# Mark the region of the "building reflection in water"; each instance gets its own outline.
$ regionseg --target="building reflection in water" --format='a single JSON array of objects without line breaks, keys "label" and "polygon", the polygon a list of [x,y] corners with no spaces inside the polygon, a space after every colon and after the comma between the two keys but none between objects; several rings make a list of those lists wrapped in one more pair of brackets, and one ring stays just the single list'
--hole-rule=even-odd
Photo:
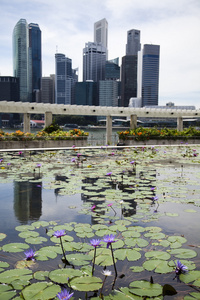
[{"label": "building reflection in water", "polygon": [[26,224],[30,221],[38,221],[42,214],[42,181],[40,182],[34,182],[25,181],[19,182],[15,181],[14,184],[14,210],[16,218],[20,221],[21,224]]}]

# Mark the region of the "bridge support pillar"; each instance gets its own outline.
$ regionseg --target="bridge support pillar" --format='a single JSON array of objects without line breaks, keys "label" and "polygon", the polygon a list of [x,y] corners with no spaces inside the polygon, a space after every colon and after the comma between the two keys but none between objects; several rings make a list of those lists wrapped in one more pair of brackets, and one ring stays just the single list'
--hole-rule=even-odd
[{"label": "bridge support pillar", "polygon": [[47,127],[51,125],[52,123],[52,119],[53,121],[52,116],[52,112],[47,111],[46,113],[45,111],[45,127]]},{"label": "bridge support pillar", "polygon": [[179,131],[183,131],[183,118],[182,117],[178,117],[177,120],[177,130]]},{"label": "bridge support pillar", "polygon": [[106,145],[107,145],[111,144],[112,140],[112,118],[111,116],[107,116],[106,119]]},{"label": "bridge support pillar", "polygon": [[23,116],[23,124],[24,122],[23,127],[23,132],[24,132],[27,133],[25,132],[30,132],[30,114],[28,113],[24,113]]},{"label": "bridge support pillar", "polygon": [[130,129],[133,130],[131,129],[136,129],[137,127],[137,115],[134,114],[130,116]]}]

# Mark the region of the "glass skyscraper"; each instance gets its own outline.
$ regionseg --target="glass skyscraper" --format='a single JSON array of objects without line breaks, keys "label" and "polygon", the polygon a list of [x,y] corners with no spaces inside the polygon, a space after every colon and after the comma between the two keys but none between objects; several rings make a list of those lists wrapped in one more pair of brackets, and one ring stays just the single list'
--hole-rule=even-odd
[{"label": "glass skyscraper", "polygon": [[143,49],[143,53],[142,74],[142,106],[153,105],[158,105],[159,83],[159,67],[160,49],[160,45],[145,44]]},{"label": "glass skyscraper", "polygon": [[135,97],[137,97],[138,77],[138,50],[139,52],[141,48],[140,39],[140,31],[135,29],[131,29],[127,33],[126,55],[122,58],[121,79],[121,105],[125,107],[128,107],[130,98]]},{"label": "glass skyscraper", "polygon": [[28,101],[28,67],[27,69],[28,63],[28,25],[25,19],[20,19],[14,28],[13,33],[13,73],[14,77],[18,77],[19,78],[20,90],[20,101]]},{"label": "glass skyscraper", "polygon": [[100,44],[89,42],[85,44],[85,48],[83,50],[83,81],[90,80],[94,80],[92,81],[97,82],[100,80],[105,80],[105,73],[106,53],[106,48]]},{"label": "glass skyscraper", "polygon": [[38,25],[39,24],[30,23],[29,26],[29,51],[28,49],[29,57],[28,69],[29,77],[29,92],[32,97],[31,96],[33,102],[35,102],[37,97],[37,93],[39,92],[41,88],[42,68],[41,47],[41,31]]},{"label": "glass skyscraper", "polygon": [[26,19],[20,19],[14,28],[13,33],[13,75],[19,78],[20,90],[20,101],[36,101],[36,91],[40,91],[41,83],[42,70],[41,53],[41,32],[39,28],[38,24],[31,23],[28,25]]},{"label": "glass skyscraper", "polygon": [[72,80],[73,82],[72,73],[72,60],[64,55],[65,54],[57,53],[56,52],[55,57],[56,72],[55,81],[55,103],[58,104],[71,104],[72,92]]}]

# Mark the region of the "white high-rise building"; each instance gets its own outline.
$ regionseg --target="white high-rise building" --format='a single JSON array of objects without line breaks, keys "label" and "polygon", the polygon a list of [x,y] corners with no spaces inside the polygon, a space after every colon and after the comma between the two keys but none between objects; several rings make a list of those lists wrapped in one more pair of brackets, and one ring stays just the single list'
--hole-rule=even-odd
[{"label": "white high-rise building", "polygon": [[108,58],[108,23],[106,19],[105,18],[101,20],[94,23],[94,43],[100,44],[104,47],[106,48],[106,61]]}]

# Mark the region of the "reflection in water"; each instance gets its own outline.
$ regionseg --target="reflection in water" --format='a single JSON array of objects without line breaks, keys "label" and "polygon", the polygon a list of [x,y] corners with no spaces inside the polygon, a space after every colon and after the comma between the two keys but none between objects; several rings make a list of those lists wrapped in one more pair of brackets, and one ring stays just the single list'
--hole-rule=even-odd
[{"label": "reflection in water", "polygon": [[36,221],[41,217],[42,213],[42,182],[32,183],[34,182],[25,181],[19,182],[15,181],[14,184],[14,210],[16,218],[20,221],[21,224],[26,224],[30,221]]}]

